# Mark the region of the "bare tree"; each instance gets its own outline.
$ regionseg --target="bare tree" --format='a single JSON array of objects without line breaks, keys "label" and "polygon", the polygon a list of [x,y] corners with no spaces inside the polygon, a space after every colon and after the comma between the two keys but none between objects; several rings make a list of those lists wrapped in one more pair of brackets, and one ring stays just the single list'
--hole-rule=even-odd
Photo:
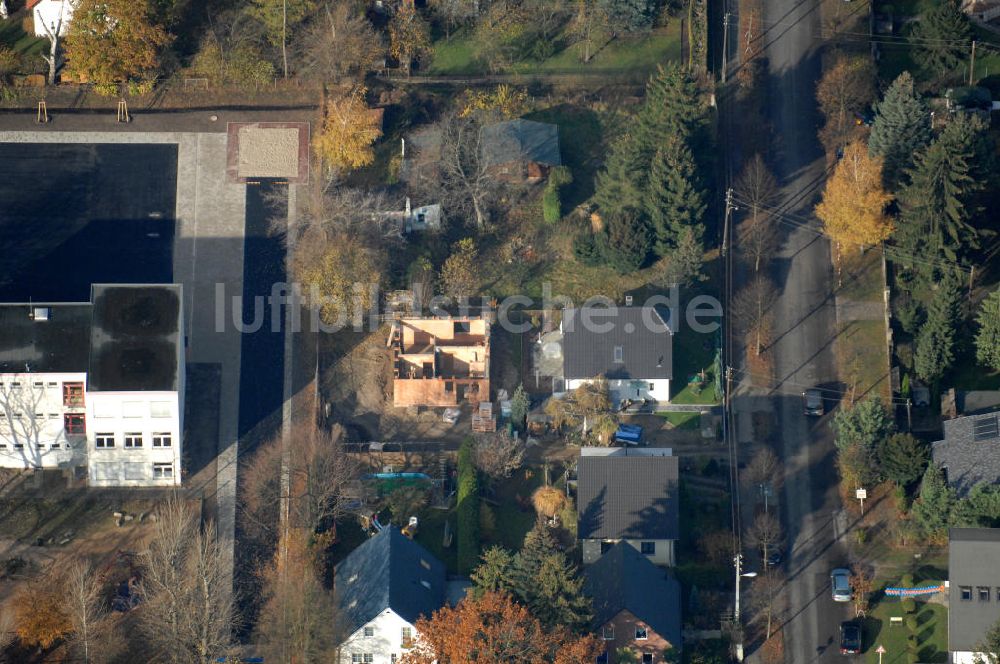
[{"label": "bare tree", "polygon": [[762,575],[758,576],[753,585],[752,596],[750,607],[755,619],[765,622],[765,640],[772,636],[774,624],[778,621],[782,607],[778,599],[779,594],[787,580],[783,572],[779,568],[767,567]]},{"label": "bare tree", "polygon": [[783,484],[783,468],[782,463],[770,447],[765,446],[760,448],[748,464],[746,469],[741,474],[741,478],[748,487],[755,489],[762,485],[767,485],[773,490],[777,490]]},{"label": "bare tree", "polygon": [[762,274],[758,274],[750,283],[737,293],[732,302],[731,307],[732,314],[745,333],[755,335],[755,354],[759,356],[763,349],[766,338],[764,333],[770,318],[770,310],[778,295],[777,289],[771,280]]},{"label": "bare tree", "polygon": [[310,533],[293,528],[286,535],[273,560],[261,573],[264,600],[257,624],[257,635],[267,661],[275,661],[284,664],[309,664],[335,661],[334,652],[343,635],[337,612],[333,593],[325,588],[317,571],[316,552],[306,544]]},{"label": "bare tree", "polygon": [[279,505],[282,501],[281,480],[283,455],[287,461],[289,527],[300,528],[313,533],[322,531],[346,514],[346,506],[351,497],[348,485],[359,476],[358,462],[345,451],[343,444],[343,429],[338,426],[329,432],[313,426],[304,426],[294,430],[284,442],[279,437],[260,446],[243,477],[242,511],[249,526],[255,529],[258,535],[273,542],[277,541],[280,534]]},{"label": "bare tree", "polygon": [[784,537],[783,530],[777,517],[770,513],[760,513],[755,517],[753,523],[747,528],[746,539],[747,543],[760,550],[765,561],[770,551],[780,544]]},{"label": "bare tree", "polygon": [[522,466],[525,452],[525,445],[518,438],[509,436],[504,433],[478,435],[474,452],[474,460],[476,467],[493,479],[509,478],[511,473]]},{"label": "bare tree", "polygon": [[871,596],[874,589],[874,576],[872,568],[856,563],[851,566],[850,586],[852,590],[852,599],[855,608],[856,616],[863,617],[867,613]]},{"label": "bare tree", "polygon": [[385,47],[372,25],[358,9],[359,5],[352,3],[326,1],[304,29],[301,38],[297,41],[294,53],[298,75],[305,78],[323,81],[339,81],[349,77],[360,80],[370,71],[374,70],[385,57]]},{"label": "bare tree", "polygon": [[453,114],[441,121],[441,185],[448,210],[472,214],[478,227],[483,229],[489,221],[491,203],[501,187],[494,174],[489,160],[486,137],[487,119],[481,114],[472,114],[464,118]]},{"label": "bare tree", "polygon": [[42,22],[43,28],[49,41],[49,55],[42,54],[41,56],[49,68],[47,80],[50,85],[54,85],[58,68],[62,61],[61,43],[62,39],[61,33],[68,9],[72,10],[75,6],[77,0],[60,0],[59,13],[56,22],[50,26]]},{"label": "bare tree", "polygon": [[91,563],[77,560],[66,572],[63,591],[66,612],[70,619],[72,630],[69,642],[78,659],[86,664],[103,662],[117,656],[118,636],[111,621],[109,608],[103,597],[103,584],[99,573]]},{"label": "bare tree", "polygon": [[744,221],[740,225],[738,230],[739,250],[748,263],[752,264],[755,273],[759,272],[762,261],[768,260],[777,249],[779,240],[776,224],[771,209],[779,200],[779,192],[776,179],[767,166],[760,154],[755,154],[753,158],[747,163],[736,182],[734,189],[740,207],[745,209]]},{"label": "bare tree", "polygon": [[226,654],[232,647],[232,632],[236,623],[236,612],[232,590],[232,580],[227,573],[214,527],[210,522],[202,526],[194,509],[176,497],[171,497],[158,512],[149,549],[142,555],[143,575],[138,592],[144,601],[139,615],[140,627],[150,645],[159,652],[162,658],[175,664],[202,663]]}]

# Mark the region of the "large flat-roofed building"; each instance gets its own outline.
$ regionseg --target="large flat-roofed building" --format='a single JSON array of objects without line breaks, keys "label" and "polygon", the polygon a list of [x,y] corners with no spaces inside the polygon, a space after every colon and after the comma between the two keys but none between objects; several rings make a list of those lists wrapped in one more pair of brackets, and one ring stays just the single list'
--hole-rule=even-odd
[{"label": "large flat-roofed building", "polygon": [[393,355],[393,401],[395,406],[432,406],[443,407],[456,406],[465,402],[476,403],[490,400],[489,358],[490,336],[490,323],[485,317],[439,318],[402,318],[394,322],[389,342]]},{"label": "large flat-roofed building", "polygon": [[90,486],[171,486],[180,484],[185,368],[180,285],[93,285],[90,303],[36,303],[0,304],[0,466],[16,468],[86,468]]}]

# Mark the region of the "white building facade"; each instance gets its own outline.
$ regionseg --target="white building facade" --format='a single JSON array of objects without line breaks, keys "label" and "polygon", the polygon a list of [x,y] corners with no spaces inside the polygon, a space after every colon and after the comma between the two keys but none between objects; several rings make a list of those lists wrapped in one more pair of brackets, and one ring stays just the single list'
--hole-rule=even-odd
[{"label": "white building facade", "polygon": [[180,486],[185,379],[180,286],[115,286],[95,286],[91,304],[0,304],[0,467],[23,469],[85,469],[90,487]]},{"label": "white building facade", "polygon": [[341,644],[339,664],[394,664],[402,659],[403,654],[411,648],[417,633],[413,625],[404,619],[391,609],[386,609],[372,620],[357,630]]},{"label": "white building facade", "polygon": [[[613,403],[619,403],[625,399],[636,400],[646,400],[664,403],[668,403],[670,399],[670,378],[651,378],[649,379],[603,379],[607,385],[610,399]],[[565,391],[572,391],[585,384],[594,383],[595,379],[574,378],[564,380]]]}]

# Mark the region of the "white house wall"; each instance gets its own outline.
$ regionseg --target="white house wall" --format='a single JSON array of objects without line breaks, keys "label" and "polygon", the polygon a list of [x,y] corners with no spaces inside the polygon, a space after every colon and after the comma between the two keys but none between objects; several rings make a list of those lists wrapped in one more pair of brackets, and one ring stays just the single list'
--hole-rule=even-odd
[{"label": "white house wall", "polygon": [[[407,627],[411,629],[415,640],[417,634],[413,626],[390,609],[386,609],[374,619],[359,629],[342,643],[340,650],[340,664],[352,664],[352,655],[360,655],[369,654],[373,655],[373,664],[392,664],[392,654],[397,655],[397,661],[402,659],[403,653],[407,652],[402,643],[402,628]],[[364,637],[364,627],[373,627],[373,635],[369,637]]]},{"label": "white house wall", "polygon": [[85,385],[86,373],[0,373],[0,468],[63,468],[86,463],[86,435],[66,435],[63,416],[68,412],[85,413],[85,406],[68,407],[63,404],[63,383],[76,383]]},{"label": "white house wall", "polygon": [[[89,485],[94,486],[171,486],[180,484],[181,434],[182,403],[178,392],[92,392],[87,394],[88,429],[87,434]],[[140,434],[143,446],[137,448],[125,448],[125,434]],[[110,433],[114,439],[114,448],[97,448],[97,436]],[[170,434],[171,447],[153,447],[153,437],[158,434]],[[157,477],[154,473],[154,464],[170,464],[170,476]]]},{"label": "white house wall", "polygon": [[[668,403],[670,398],[670,379],[621,379],[607,380],[610,398],[613,403],[617,403],[624,399],[640,400],[645,399],[662,403]],[[566,379],[566,391],[571,391],[585,384],[595,382],[591,379]]]},{"label": "white house wall", "polygon": [[[52,29],[59,24],[59,35],[65,37],[68,32],[75,0],[42,0],[34,9],[34,32],[36,37],[43,38],[49,36],[44,26]],[[63,16],[60,24],[60,12]]]}]

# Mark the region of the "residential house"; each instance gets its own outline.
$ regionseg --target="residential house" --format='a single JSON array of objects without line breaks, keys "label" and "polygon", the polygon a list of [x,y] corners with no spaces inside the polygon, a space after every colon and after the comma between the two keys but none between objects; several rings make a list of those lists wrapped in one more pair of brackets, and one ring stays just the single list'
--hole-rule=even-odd
[{"label": "residential house", "polygon": [[602,377],[607,381],[610,397],[613,405],[625,400],[647,400],[660,403],[669,403],[672,372],[672,331],[670,310],[662,306],[627,306],[609,308],[597,307],[564,309],[561,325],[563,373],[563,391],[569,391]]},{"label": "residential house", "polygon": [[[517,184],[527,184],[539,182],[545,178],[552,167],[561,165],[558,125],[521,119],[514,119],[483,127],[479,137],[480,165],[482,171],[492,175],[495,179]],[[407,181],[433,180],[439,177],[443,153],[444,141],[440,127],[432,126],[416,132],[404,141],[401,175]]]},{"label": "residential house", "polygon": [[416,406],[453,407],[466,402],[477,403],[490,400],[490,323],[487,316],[475,317],[438,317],[434,318],[402,317],[393,322],[388,344],[392,350],[393,380],[393,402],[395,406]]},{"label": "residential house", "polygon": [[593,599],[594,613],[593,626],[595,634],[605,644],[605,651],[598,659],[599,664],[617,664],[617,653],[621,648],[631,651],[642,664],[664,663],[664,652],[681,647],[681,587],[670,571],[658,567],[626,542],[619,542],[584,571],[584,593]]},{"label": "residential house", "polygon": [[35,36],[41,38],[48,37],[50,32],[54,35],[57,31],[60,37],[65,37],[68,33],[75,3],[71,0],[27,0],[26,9],[32,12]]},{"label": "residential house", "polygon": [[962,11],[971,18],[980,22],[988,22],[1000,16],[1000,0],[962,0],[960,7]]},{"label": "residential house", "polygon": [[671,566],[675,564],[675,545],[679,532],[679,464],[669,448],[582,448],[578,464],[577,477],[578,536],[582,544],[583,562],[588,565],[597,561],[617,543],[624,541],[656,565]]},{"label": "residential house", "polygon": [[972,664],[977,661],[978,649],[988,630],[1000,620],[1000,529],[982,528],[952,528],[949,532],[949,573],[948,648],[952,664]]},{"label": "residential house", "polygon": [[964,497],[977,484],[983,482],[994,484],[1000,482],[1000,409],[983,413],[961,416],[944,422],[944,439],[932,444],[933,462],[944,470],[948,484],[955,489],[959,497]]},{"label": "residential house", "polygon": [[173,486],[181,484],[181,470],[185,366],[180,285],[93,285],[90,303],[0,304],[0,467],[87,470],[88,485],[106,487],[147,486]]},{"label": "residential house", "polygon": [[389,525],[353,551],[335,569],[334,589],[337,599],[343,639],[340,649],[340,664],[394,664],[411,647],[417,635],[414,626],[420,616],[429,617],[444,604],[446,597],[446,567],[421,546],[403,535],[397,527]]}]

